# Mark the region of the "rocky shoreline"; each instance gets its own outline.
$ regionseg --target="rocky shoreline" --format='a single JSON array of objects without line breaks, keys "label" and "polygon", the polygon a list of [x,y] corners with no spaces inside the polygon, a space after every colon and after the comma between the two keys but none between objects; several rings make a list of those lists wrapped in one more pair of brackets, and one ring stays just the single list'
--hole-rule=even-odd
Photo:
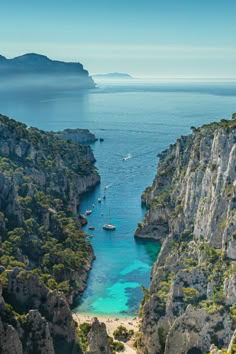
[{"label": "rocky shoreline", "polygon": [[235,268],[236,252],[236,243],[235,238],[236,224],[236,122],[234,114],[233,119],[205,125],[197,129],[192,126],[192,135],[180,137],[176,143],[160,154],[158,173],[151,188],[150,186],[141,197],[148,207],[143,223],[139,225],[135,233],[136,237],[158,239],[162,244],[161,252],[152,270],[150,289],[146,289],[144,299],[140,309],[141,323],[138,345],[138,353],[151,354],[183,354],[226,353],[234,354],[236,345],[234,332],[236,328],[236,272]]}]

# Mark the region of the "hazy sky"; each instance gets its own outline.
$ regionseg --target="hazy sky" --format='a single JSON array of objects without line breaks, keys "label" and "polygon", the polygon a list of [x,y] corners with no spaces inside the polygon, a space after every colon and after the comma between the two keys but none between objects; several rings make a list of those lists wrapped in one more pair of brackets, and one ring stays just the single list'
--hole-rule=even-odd
[{"label": "hazy sky", "polygon": [[134,75],[175,76],[184,76],[195,77],[199,76],[236,77],[236,0],[82,0],[0,0],[0,53],[8,57],[12,57],[28,52],[37,52],[47,55],[52,58],[70,61],[79,61],[92,73],[110,72],[112,71],[127,72]]}]

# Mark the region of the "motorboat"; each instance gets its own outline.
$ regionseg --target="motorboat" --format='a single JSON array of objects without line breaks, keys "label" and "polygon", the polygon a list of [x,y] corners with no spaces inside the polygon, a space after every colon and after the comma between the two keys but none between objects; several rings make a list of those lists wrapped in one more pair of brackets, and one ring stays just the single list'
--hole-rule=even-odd
[{"label": "motorboat", "polygon": [[111,224],[104,224],[103,227],[104,230],[107,230],[112,231],[116,229],[116,226],[115,226]]},{"label": "motorboat", "polygon": [[98,198],[98,203],[101,203],[102,201],[102,199],[100,198]]},{"label": "motorboat", "polygon": [[88,229],[91,230],[95,230],[95,227],[93,226],[89,226]]},{"label": "motorboat", "polygon": [[121,159],[124,161],[128,160],[132,158],[132,155],[129,153],[124,157]]},{"label": "motorboat", "polygon": [[92,212],[92,210],[86,210],[85,213],[86,215],[90,215]]}]

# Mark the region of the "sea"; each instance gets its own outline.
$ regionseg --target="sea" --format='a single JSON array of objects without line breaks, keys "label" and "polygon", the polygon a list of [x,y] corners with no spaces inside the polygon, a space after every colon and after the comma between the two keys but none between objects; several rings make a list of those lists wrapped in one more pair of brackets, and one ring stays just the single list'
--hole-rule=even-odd
[{"label": "sea", "polygon": [[[190,127],[230,118],[236,110],[236,80],[210,80],[132,79],[134,80],[99,81],[96,88],[88,91],[62,90],[35,90],[0,87],[0,113],[25,123],[29,126],[34,126],[47,131],[56,131],[68,128],[86,128],[93,132],[99,140],[91,145],[96,159],[96,166],[101,176],[101,184],[93,191],[82,196],[79,213],[85,213],[88,209],[93,211],[88,217],[88,225],[83,229],[90,237],[96,257],[89,275],[88,284],[83,296],[77,299],[74,306],[74,312],[118,317],[125,316],[137,316],[144,289],[149,286],[151,269],[158,256],[160,244],[154,241],[134,239],[134,233],[138,223],[142,221],[146,210],[141,204],[141,195],[147,186],[150,186],[157,171],[158,160],[157,155],[171,144],[179,137],[191,133]],[[102,230],[105,223],[116,225],[116,231]],[[93,226],[95,230],[90,230],[88,226]],[[98,197],[102,199],[101,203],[98,202]]]}]

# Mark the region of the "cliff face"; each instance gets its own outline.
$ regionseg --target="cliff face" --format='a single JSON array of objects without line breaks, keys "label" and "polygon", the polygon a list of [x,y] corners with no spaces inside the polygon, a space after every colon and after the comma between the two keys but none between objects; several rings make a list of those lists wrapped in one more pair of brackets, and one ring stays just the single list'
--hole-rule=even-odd
[{"label": "cliff face", "polygon": [[[92,248],[81,228],[77,215],[80,194],[95,186],[100,180],[98,173],[93,165],[94,157],[89,147],[58,139],[54,133],[46,133],[34,128],[27,128],[25,125],[0,115],[0,283],[3,287],[0,305],[2,321],[0,325],[0,350],[4,341],[5,349],[4,353],[11,352],[12,343],[7,340],[9,333],[14,337],[15,343],[20,354],[21,347],[24,354],[37,353],[80,353],[75,327],[72,318],[68,303],[72,303],[74,296],[82,292],[86,285],[87,278],[94,256]],[[16,345],[20,341],[21,345]]]},{"label": "cliff face", "polygon": [[163,245],[157,261],[152,270],[152,279],[150,289],[145,292],[145,298],[141,307],[142,321],[141,328],[142,338],[139,342],[139,350],[143,353],[153,354],[162,353],[169,354],[194,353],[199,354],[209,352],[212,344],[220,348],[227,348],[230,343],[236,324],[236,271],[235,267],[236,253],[236,120],[229,121],[223,120],[219,123],[214,123],[197,129],[193,128],[192,135],[179,138],[176,143],[160,154],[160,159],[157,176],[152,186],[145,191],[143,198],[149,209],[143,221],[135,232],[136,237],[151,238],[159,240]]},{"label": "cliff face", "polygon": [[[76,328],[73,322],[71,312],[65,297],[63,294],[56,291],[51,291],[42,283],[36,275],[18,268],[16,268],[12,271],[7,271],[7,286],[4,287],[3,296],[1,294],[1,302],[0,313],[1,317],[0,324],[0,352],[6,354],[18,353],[23,354],[34,353],[47,354],[82,353],[79,344],[76,332]],[[8,304],[3,300],[7,298]]]}]

